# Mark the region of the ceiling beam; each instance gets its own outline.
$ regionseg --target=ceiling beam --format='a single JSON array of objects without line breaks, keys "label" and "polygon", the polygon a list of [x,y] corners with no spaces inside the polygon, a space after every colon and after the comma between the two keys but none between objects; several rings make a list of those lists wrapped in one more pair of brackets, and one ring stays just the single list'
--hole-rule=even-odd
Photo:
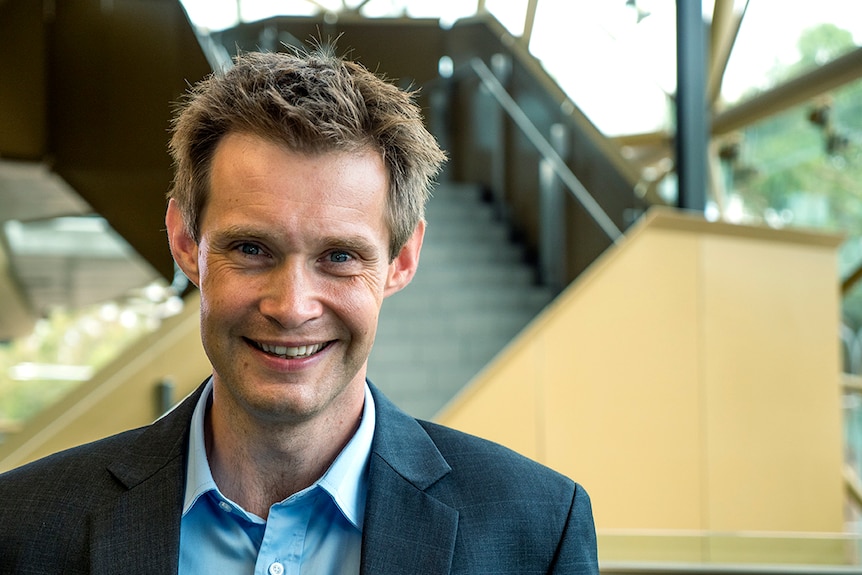
[{"label": "ceiling beam", "polygon": [[[805,103],[819,96],[862,78],[862,48],[859,48],[835,60],[726,110],[716,113],[713,117],[711,131],[713,137],[727,135],[780,112]],[[653,161],[660,157],[667,156],[671,153],[672,136],[666,130],[648,133],[624,135],[611,138],[618,146],[636,148],[652,148],[653,152],[648,155]]]},{"label": "ceiling beam", "polygon": [[726,68],[742,22],[748,6],[748,0],[746,0],[741,10],[734,10],[735,0],[716,0],[713,12],[712,25],[710,33],[709,73],[707,81],[707,102],[714,106],[720,96],[722,83]]},{"label": "ceiling beam", "polygon": [[523,32],[521,38],[521,42],[525,47],[529,47],[530,42],[534,26],[538,0],[528,0],[527,10],[526,11]]},{"label": "ceiling beam", "polygon": [[862,47],[844,55],[805,74],[792,79],[772,89],[731,108],[716,114],[713,120],[712,130],[713,136],[722,135],[737,130],[792,107],[803,104],[811,99],[848,84],[862,77]]}]

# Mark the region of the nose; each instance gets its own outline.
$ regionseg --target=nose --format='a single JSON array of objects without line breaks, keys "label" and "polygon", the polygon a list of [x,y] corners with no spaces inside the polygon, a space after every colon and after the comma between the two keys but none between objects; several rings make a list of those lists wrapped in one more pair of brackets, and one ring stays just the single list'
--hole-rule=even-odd
[{"label": "nose", "polygon": [[263,315],[286,329],[296,328],[322,315],[323,307],[314,271],[306,267],[303,262],[299,261],[288,260],[276,268],[262,280],[267,282],[263,289],[263,296],[260,301],[260,310]]}]

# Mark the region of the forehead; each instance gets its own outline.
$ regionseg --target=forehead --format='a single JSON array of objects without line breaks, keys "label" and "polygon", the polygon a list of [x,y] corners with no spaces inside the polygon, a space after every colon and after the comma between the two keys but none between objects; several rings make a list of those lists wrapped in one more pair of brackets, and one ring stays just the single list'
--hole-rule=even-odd
[{"label": "forehead", "polygon": [[308,154],[295,151],[257,136],[241,133],[233,133],[225,136],[215,149],[210,174],[210,194],[204,214],[253,219],[267,220],[278,218],[286,224],[309,218],[319,223],[326,221],[348,223],[354,221],[376,226],[384,225],[389,181],[382,154],[368,148],[352,151],[339,151]]},{"label": "forehead", "polygon": [[[389,182],[388,168],[381,153],[370,146],[358,146],[345,149],[310,151],[293,149],[286,144],[249,133],[239,132],[230,132],[221,138],[214,148],[210,168],[210,184],[217,184],[226,179],[253,177],[261,178],[290,175],[296,178],[306,178],[309,183],[315,180],[332,182],[339,177],[356,181],[356,185],[377,188],[381,182],[387,187]],[[364,176],[375,176],[377,181],[372,181]],[[318,177],[314,179],[315,171]]]}]

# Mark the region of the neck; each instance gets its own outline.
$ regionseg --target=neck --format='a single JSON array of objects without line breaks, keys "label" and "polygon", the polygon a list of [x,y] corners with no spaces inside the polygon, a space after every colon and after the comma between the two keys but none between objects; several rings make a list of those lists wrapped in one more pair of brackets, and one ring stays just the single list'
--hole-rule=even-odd
[{"label": "neck", "polygon": [[214,401],[205,421],[207,455],[214,480],[223,494],[250,512],[266,519],[271,506],[310,486],[323,475],[356,432],[360,422],[364,403],[364,385],[358,401],[353,401],[349,409],[341,409],[332,415],[320,414],[306,421],[286,423],[262,422],[248,416],[247,412],[230,409],[226,402]]}]

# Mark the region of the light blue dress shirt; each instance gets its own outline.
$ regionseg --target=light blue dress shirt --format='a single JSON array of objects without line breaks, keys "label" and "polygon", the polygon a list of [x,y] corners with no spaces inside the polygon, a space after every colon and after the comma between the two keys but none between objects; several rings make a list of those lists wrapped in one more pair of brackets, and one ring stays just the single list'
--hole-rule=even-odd
[{"label": "light blue dress shirt", "polygon": [[355,434],[322,477],[311,486],[272,506],[266,521],[244,510],[220,492],[213,479],[207,458],[204,437],[204,419],[213,393],[210,379],[197,405],[191,423],[185,497],[181,527],[179,575],[215,574],[296,575],[359,574],[361,539],[367,487],[367,469],[375,423],[374,401],[366,383],[362,420]]}]

